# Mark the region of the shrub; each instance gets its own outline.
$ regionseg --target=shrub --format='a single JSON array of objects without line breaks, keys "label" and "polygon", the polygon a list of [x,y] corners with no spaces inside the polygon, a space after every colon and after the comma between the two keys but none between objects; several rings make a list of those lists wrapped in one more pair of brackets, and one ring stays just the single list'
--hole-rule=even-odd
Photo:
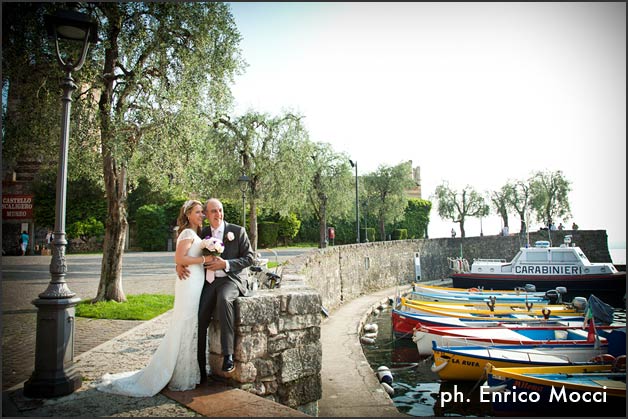
[{"label": "shrub", "polygon": [[275,247],[277,244],[279,228],[279,223],[265,221],[258,223],[258,243],[259,247]]},{"label": "shrub", "polygon": [[301,224],[301,222],[294,213],[290,213],[288,216],[284,216],[279,218],[278,225],[278,237],[282,239],[283,243],[286,244],[294,238],[298,234]]},{"label": "shrub", "polygon": [[97,220],[93,217],[90,217],[85,220],[75,222],[69,225],[67,229],[67,234],[69,238],[80,238],[83,242],[87,242],[90,238],[95,237],[99,237],[104,235],[104,227],[103,223]]}]

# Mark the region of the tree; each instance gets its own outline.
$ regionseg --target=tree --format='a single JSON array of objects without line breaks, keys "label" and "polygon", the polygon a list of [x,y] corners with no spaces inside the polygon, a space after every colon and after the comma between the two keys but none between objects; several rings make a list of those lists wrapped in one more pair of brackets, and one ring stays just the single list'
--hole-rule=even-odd
[{"label": "tree", "polygon": [[450,219],[455,223],[460,223],[461,238],[466,237],[464,226],[466,217],[479,217],[488,215],[488,206],[485,202],[485,198],[473,188],[467,185],[459,192],[450,188],[445,180],[441,185],[437,186],[434,196],[438,203],[438,212],[440,217]]},{"label": "tree", "polygon": [[364,178],[365,187],[368,198],[370,210],[377,215],[380,238],[380,240],[385,240],[385,224],[388,222],[394,222],[402,218],[406,207],[408,203],[405,191],[415,185],[411,177],[412,170],[410,162],[405,162],[395,166],[380,165],[378,169],[373,173],[366,175]]},{"label": "tree", "polygon": [[[2,90],[3,94],[2,121],[2,158],[3,172],[12,170],[18,161],[25,160],[42,162],[41,170],[46,172],[55,168],[58,155],[58,146],[60,135],[60,92],[58,80],[54,76],[58,70],[58,65],[48,42],[42,16],[52,11],[52,5],[44,3],[2,3]],[[54,220],[54,210],[52,216]]]},{"label": "tree", "polygon": [[571,216],[568,194],[571,190],[570,183],[564,176],[561,170],[555,172],[547,171],[539,171],[533,174],[529,180],[530,188],[530,200],[531,208],[535,211],[537,220],[549,226],[557,218],[565,219]]},{"label": "tree", "polygon": [[520,218],[521,225],[520,228],[520,238],[523,244],[527,235],[529,218],[526,215],[529,209],[530,195],[530,187],[527,183],[519,180],[513,182],[509,182],[502,188],[507,188],[508,192],[506,196],[507,202],[509,207],[516,211]]},{"label": "tree", "polygon": [[82,9],[98,20],[102,42],[92,48],[91,59],[80,72],[85,92],[79,92],[78,98],[85,98],[80,105],[92,110],[92,119],[78,121],[77,131],[98,139],[96,150],[101,162],[107,205],[107,217],[100,282],[95,300],[125,301],[121,285],[121,260],[127,228],[127,186],[140,167],[144,173],[155,173],[161,179],[165,176],[173,183],[186,181],[185,171],[199,169],[199,162],[193,156],[203,147],[212,154],[208,146],[202,143],[203,134],[207,129],[206,115],[223,110],[230,98],[228,84],[242,65],[237,48],[240,38],[227,5],[220,3],[175,3],[125,2],[109,3],[84,3]]},{"label": "tree", "polygon": [[327,219],[339,218],[347,214],[351,207],[352,201],[352,176],[347,154],[334,152],[330,144],[326,143],[314,143],[312,147],[311,186],[308,190],[309,209],[319,222],[319,249],[327,246]]},{"label": "tree", "polygon": [[507,228],[509,227],[509,218],[508,220],[510,194],[512,194],[512,188],[508,185],[504,185],[501,189],[497,191],[493,191],[490,195],[491,202],[496,213],[502,218],[504,227]]},{"label": "tree", "polygon": [[253,249],[257,250],[257,206],[263,204],[266,209],[286,215],[292,210],[298,208],[305,199],[308,180],[308,158],[307,134],[302,125],[300,116],[288,112],[282,115],[273,117],[267,114],[250,111],[233,120],[227,116],[220,117],[212,124],[215,130],[212,134],[215,142],[221,144],[222,159],[225,163],[225,171],[232,173],[235,184],[235,173],[244,173],[249,177],[248,194],[250,239]]}]

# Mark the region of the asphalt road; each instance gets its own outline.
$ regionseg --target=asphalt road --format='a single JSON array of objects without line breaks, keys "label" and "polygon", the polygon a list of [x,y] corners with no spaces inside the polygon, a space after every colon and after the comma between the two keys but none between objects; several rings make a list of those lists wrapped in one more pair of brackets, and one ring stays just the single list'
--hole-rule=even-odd
[{"label": "asphalt road", "polygon": [[[2,259],[2,314],[36,310],[31,301],[45,290],[50,280],[49,265],[51,256],[9,256]],[[157,293],[174,293],[173,279],[175,274],[174,252],[132,252],[123,254],[122,273],[123,289],[126,294]],[[98,289],[102,259],[102,255],[98,254],[83,255],[79,254],[68,254],[66,258],[67,270],[66,279],[69,289],[83,299],[95,297]],[[281,263],[295,256],[311,250],[311,248],[281,248],[275,250],[277,257],[269,250],[257,251],[264,258]]]}]

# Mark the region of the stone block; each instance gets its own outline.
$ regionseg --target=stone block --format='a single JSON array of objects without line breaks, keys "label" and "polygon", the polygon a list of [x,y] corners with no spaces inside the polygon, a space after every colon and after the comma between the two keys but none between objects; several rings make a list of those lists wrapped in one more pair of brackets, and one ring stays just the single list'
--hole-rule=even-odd
[{"label": "stone block", "polygon": [[250,297],[241,297],[236,300],[235,311],[236,325],[248,325],[252,326],[262,324],[268,324],[276,321],[279,315],[279,299],[274,295],[260,295]]},{"label": "stone block", "polygon": [[279,387],[277,392],[278,400],[281,404],[294,408],[305,405],[309,403],[318,401],[322,396],[322,386],[320,373],[313,375],[289,382],[290,383],[285,383]]},{"label": "stone block", "polygon": [[291,381],[297,380],[302,378],[320,373],[322,362],[322,350],[320,342],[285,350],[279,357],[280,369],[279,381],[284,384]]}]

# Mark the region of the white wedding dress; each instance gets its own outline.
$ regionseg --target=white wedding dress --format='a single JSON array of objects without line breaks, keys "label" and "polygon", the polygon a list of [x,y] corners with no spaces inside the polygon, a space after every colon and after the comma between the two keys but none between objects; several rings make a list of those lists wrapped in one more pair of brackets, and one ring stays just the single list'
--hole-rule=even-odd
[{"label": "white wedding dress", "polygon": [[[179,391],[192,390],[200,381],[200,374],[197,358],[197,333],[199,301],[204,281],[204,272],[202,264],[189,265],[190,275],[187,280],[179,280],[176,276],[175,295],[173,314],[167,331],[157,349],[146,367],[140,370],[104,375],[101,381],[93,385],[100,391],[128,396],[141,397],[151,397],[158,393],[167,385],[170,390]],[[186,255],[196,257],[201,255],[201,238],[191,229],[186,229],[178,236],[177,243],[184,239],[193,239],[193,243]]]}]

